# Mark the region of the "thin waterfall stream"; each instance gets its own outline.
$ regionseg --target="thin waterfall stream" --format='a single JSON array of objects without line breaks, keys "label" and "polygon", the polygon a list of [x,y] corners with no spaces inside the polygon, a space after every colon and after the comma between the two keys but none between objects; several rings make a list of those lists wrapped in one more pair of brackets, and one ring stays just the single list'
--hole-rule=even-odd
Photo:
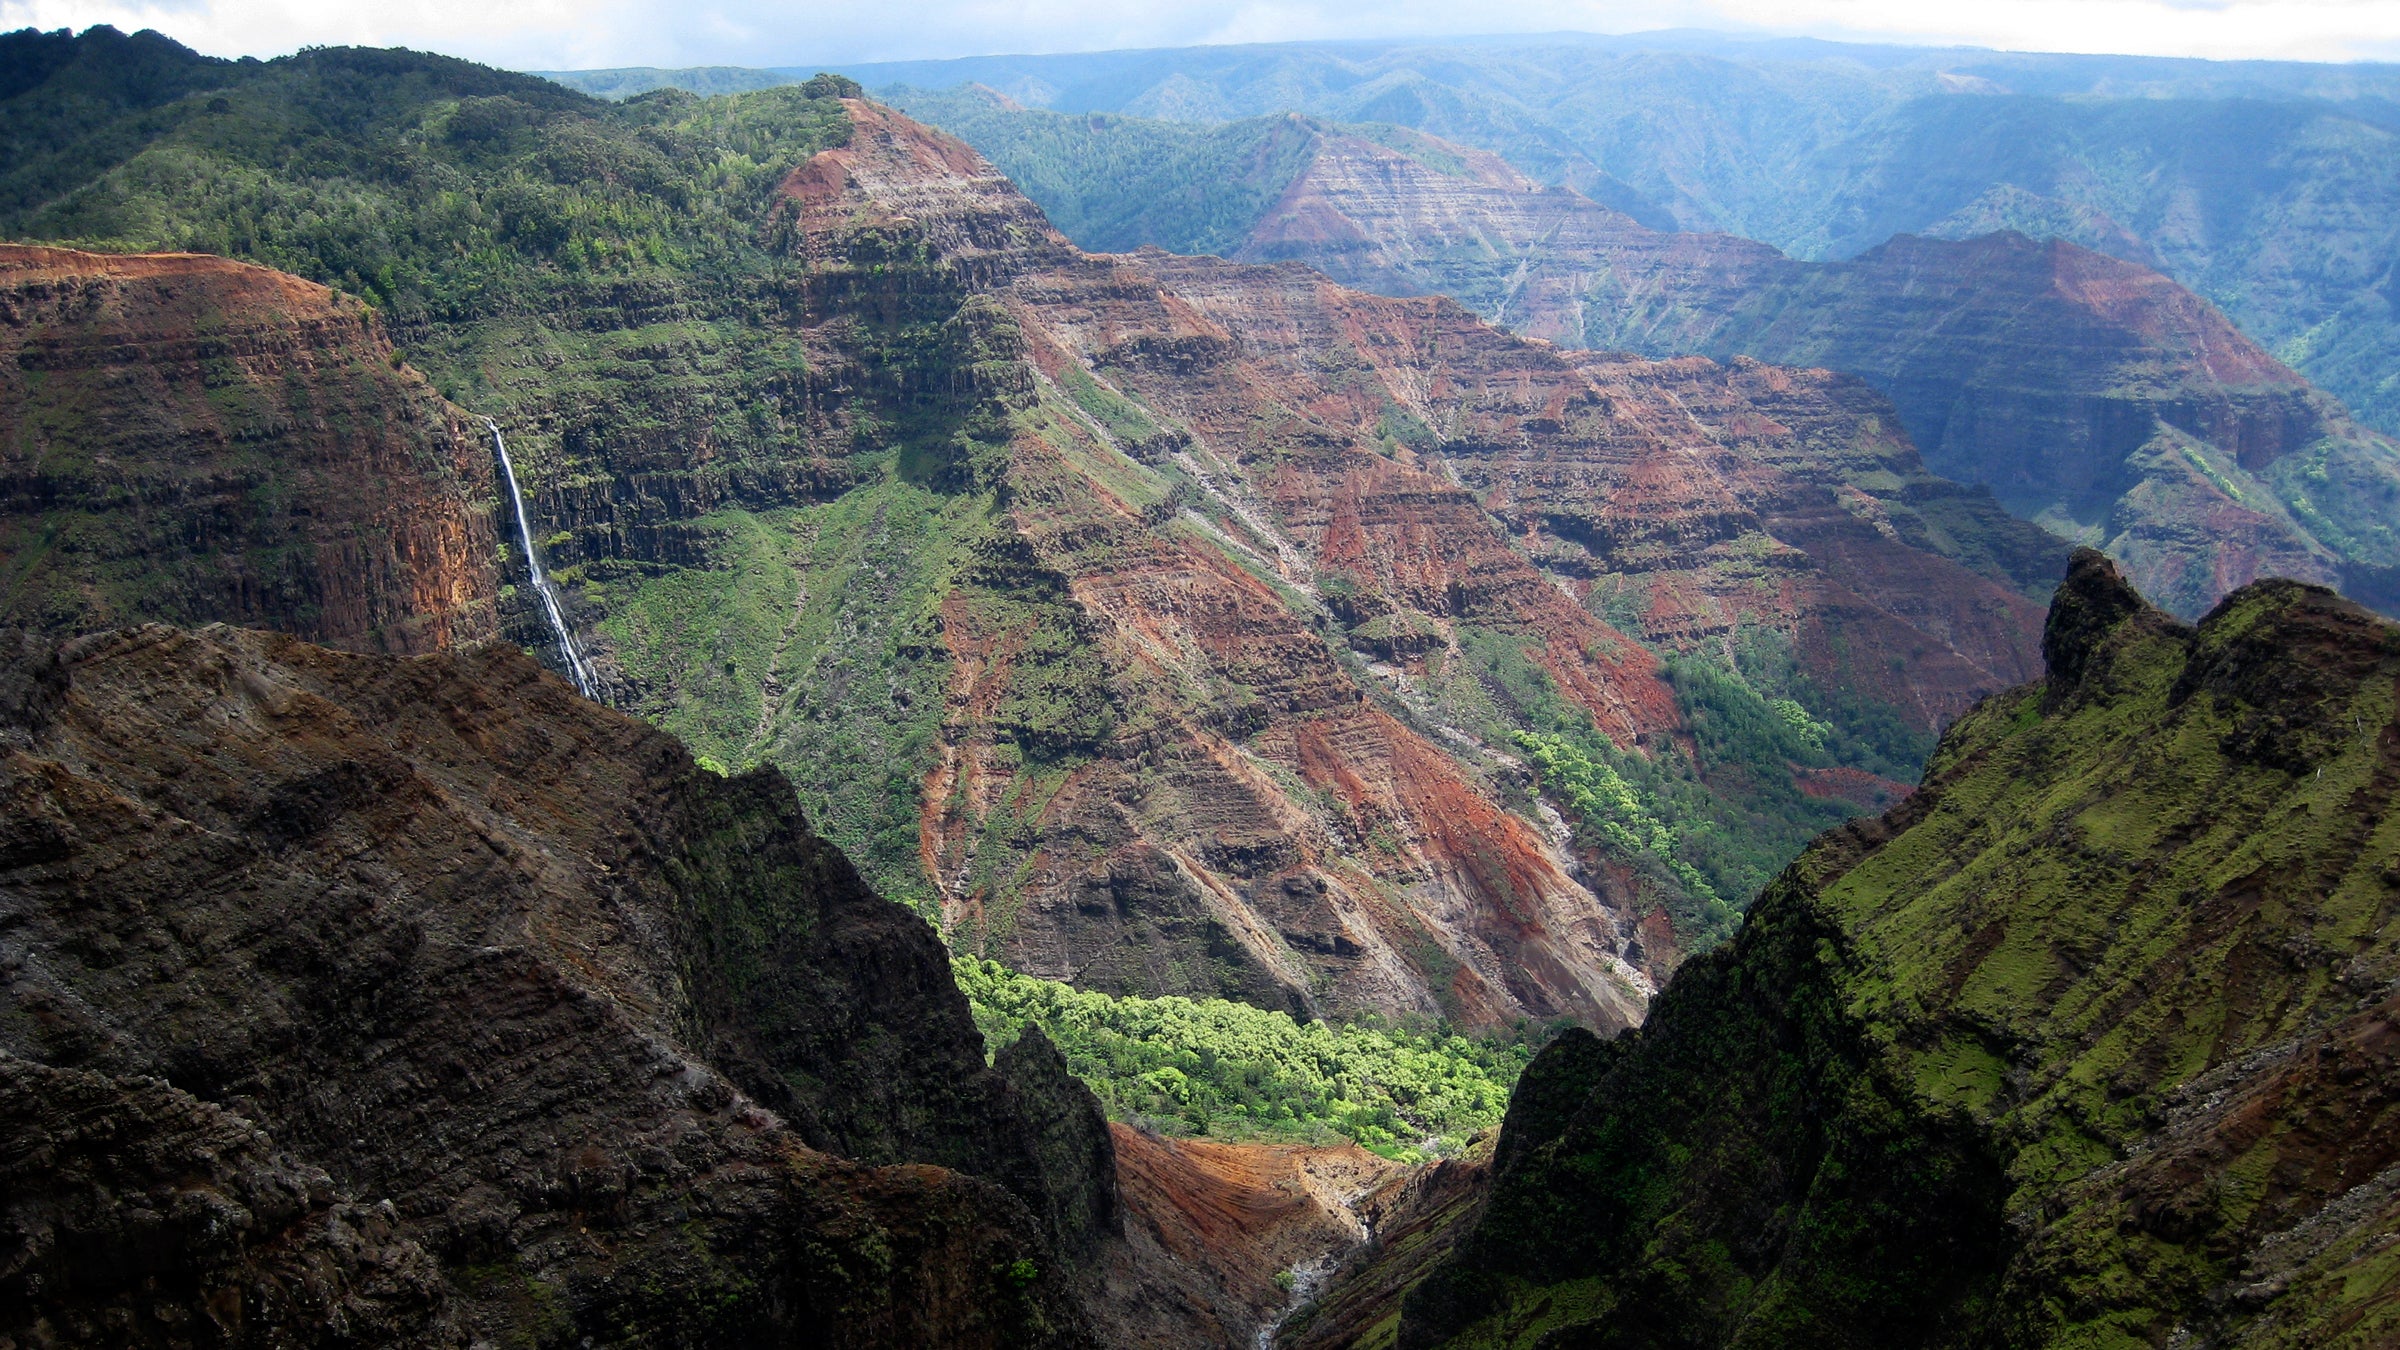
[{"label": "thin waterfall stream", "polygon": [[492,436],[499,464],[503,474],[531,581],[555,637],[568,673],[578,692],[588,698],[596,698],[597,684],[590,667],[573,638],[551,584],[544,575],[523,500],[501,429],[493,418],[483,417]]}]

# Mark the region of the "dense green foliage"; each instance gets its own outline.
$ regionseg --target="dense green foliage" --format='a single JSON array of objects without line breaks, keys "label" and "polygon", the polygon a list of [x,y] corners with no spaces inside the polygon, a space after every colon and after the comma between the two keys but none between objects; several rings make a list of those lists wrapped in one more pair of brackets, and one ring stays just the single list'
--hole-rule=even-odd
[{"label": "dense green foliage", "polygon": [[[1893,766],[1870,745],[1809,718],[1805,730],[1768,700],[1751,676],[1701,658],[1668,654],[1666,669],[1691,735],[1691,749],[1667,738],[1635,750],[1615,746],[1596,729],[1588,714],[1562,697],[1519,638],[1481,630],[1462,634],[1466,670],[1434,674],[1460,724],[1484,727],[1494,743],[1518,747],[1536,771],[1541,787],[1579,828],[1579,840],[1634,865],[1669,911],[1686,950],[1705,950],[1730,933],[1750,900],[1816,833],[1856,813],[1847,802],[1806,796],[1793,784],[1793,768],[1842,764],[1884,773]],[[1788,688],[1767,685],[1779,697],[1793,703]]]},{"label": "dense green foliage", "polygon": [[1220,999],[1115,997],[1009,971],[995,962],[960,958],[954,968],[988,1044],[1005,1045],[1029,1025],[1039,1025],[1113,1116],[1167,1129],[1220,1136],[1324,1141],[1342,1136],[1393,1159],[1413,1160],[1462,1147],[1467,1137],[1501,1122],[1513,1083],[1533,1052],[1530,1026],[1514,1037],[1477,1039],[1444,1032],[1370,1023],[1297,1022],[1287,1014]]},{"label": "dense green foliage", "polygon": [[780,173],[847,130],[839,108],[800,89],[710,103],[671,93],[620,106],[599,104],[550,83],[439,57],[388,51],[318,50],[271,64],[187,62],[176,74],[191,91],[154,109],[74,135],[38,141],[32,117],[63,100],[52,86],[34,92],[35,108],[11,108],[10,173],[0,225],[8,234],[106,248],[183,249],[245,258],[339,286],[394,311],[394,319],[467,319],[505,305],[554,305],[559,284],[711,276],[765,268],[754,222]]}]

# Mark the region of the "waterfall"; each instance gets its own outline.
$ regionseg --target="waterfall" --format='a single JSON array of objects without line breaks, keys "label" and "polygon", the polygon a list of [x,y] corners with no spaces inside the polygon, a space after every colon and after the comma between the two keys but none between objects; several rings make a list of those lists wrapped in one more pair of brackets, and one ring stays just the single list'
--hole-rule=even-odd
[{"label": "waterfall", "polygon": [[588,698],[597,698],[596,682],[565,621],[553,587],[544,576],[526,510],[501,429],[493,418],[483,417],[491,434],[508,493],[532,585],[556,639],[561,657],[578,692]]}]

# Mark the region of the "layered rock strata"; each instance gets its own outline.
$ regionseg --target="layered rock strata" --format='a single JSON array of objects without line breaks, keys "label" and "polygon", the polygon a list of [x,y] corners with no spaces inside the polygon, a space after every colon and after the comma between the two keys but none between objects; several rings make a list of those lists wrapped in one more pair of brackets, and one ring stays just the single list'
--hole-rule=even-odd
[{"label": "layered rock strata", "polygon": [[344,649],[422,652],[496,633],[500,582],[489,437],[402,363],[365,305],[285,274],[215,258],[177,255],[114,256],[0,244],[0,469],[0,622],[67,633],[145,621],[266,625]]},{"label": "layered rock strata", "polygon": [[[1773,752],[1711,762],[1658,647],[1726,662],[1757,638],[1823,685],[1884,650],[1924,656],[1921,676],[1873,670],[1873,716],[1917,738],[1982,692],[2021,677],[2032,616],[2010,593],[2046,582],[2035,551],[1995,535],[1991,508],[1924,476],[1856,391],[1673,368],[1600,376],[1439,303],[1366,297],[1296,270],[1078,253],[973,152],[865,101],[776,95],[797,161],[771,197],[741,208],[757,237],[715,271],[582,270],[528,256],[490,310],[407,313],[409,349],[507,423],[541,544],[606,699],[645,714],[718,764],[784,766],[820,821],[890,894],[941,918],[961,945],[1112,992],[1221,994],[1304,1013],[1367,1009],[1487,1025],[1531,1015],[1627,1025],[1680,952],[1818,821],[1894,790],[1874,773]],[[1552,809],[1514,739],[1536,707],[1740,818],[1781,832],[1709,910],[1666,830],[1630,852]],[[411,108],[445,88],[522,131],[480,147],[535,175],[562,171],[552,149],[596,136],[632,156],[691,150],[497,73],[391,53],[339,53],[277,66],[278,96],[355,100],[367,88]],[[362,495],[315,480],[260,499],[341,520]],[[699,109],[666,99],[625,116],[705,132]],[[203,606],[188,616],[302,625],[307,618]],[[1639,547],[1607,545],[1610,529],[1659,521]],[[1704,425],[1665,416],[1674,400],[1709,402]],[[455,137],[417,167],[448,173]],[[109,621],[87,595],[75,623]]]},{"label": "layered rock strata", "polygon": [[13,637],[0,673],[0,908],[0,1110],[9,1139],[0,1334],[18,1344],[419,1343],[608,1340],[982,1346],[1086,1343],[1062,1251],[1088,1241],[1109,1184],[1069,1142],[1081,1087],[1017,1059],[1019,1087],[990,1067],[931,930],[862,887],[844,857],[811,834],[779,773],[719,779],[662,734],[586,701],[505,645],[406,660],[337,653],[276,634],[152,627],[52,643]]},{"label": "layered rock strata", "polygon": [[1253,227],[1236,257],[1303,261],[1344,282],[1391,294],[1447,293],[1513,330],[1571,345],[1828,367],[1861,376],[1890,398],[1935,473],[1988,487],[2013,511],[2117,556],[2144,591],[2188,618],[2255,577],[2278,575],[2348,587],[2374,603],[2388,603],[2388,571],[2400,558],[2391,508],[2400,498],[2400,451],[2243,335],[2215,307],[2149,268],[2059,241],[2042,243],[2008,232],[1958,242],[1901,236],[1852,260],[1810,264],[1736,236],[1659,232],[1564,188],[1541,188],[1494,156],[1402,132],[1378,141],[1320,124],[1315,156]]}]

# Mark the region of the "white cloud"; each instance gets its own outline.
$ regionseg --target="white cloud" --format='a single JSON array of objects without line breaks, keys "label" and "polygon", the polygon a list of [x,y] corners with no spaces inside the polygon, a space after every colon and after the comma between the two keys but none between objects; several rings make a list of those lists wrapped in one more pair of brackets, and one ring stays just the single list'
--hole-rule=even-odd
[{"label": "white cloud", "polygon": [[831,65],[872,60],[1230,42],[1567,30],[1626,32],[1676,26],[1922,43],[1965,43],[2014,49],[2313,59],[2400,58],[2400,0],[1736,0],[1166,0],[1145,4],[1116,0],[825,0],[810,4],[749,0],[382,0],[369,4],[323,0],[0,0],[0,27],[153,27],[210,54],[272,56],[309,44],[406,45],[524,69],[625,65]]}]

